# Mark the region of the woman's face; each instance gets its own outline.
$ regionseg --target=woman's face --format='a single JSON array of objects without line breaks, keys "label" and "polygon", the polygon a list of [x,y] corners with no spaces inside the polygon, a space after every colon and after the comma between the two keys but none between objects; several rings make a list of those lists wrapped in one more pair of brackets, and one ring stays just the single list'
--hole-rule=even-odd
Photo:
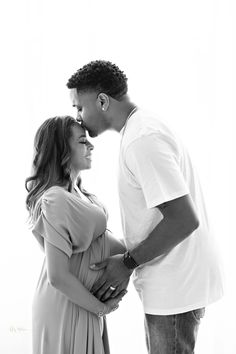
[{"label": "woman's face", "polygon": [[71,149],[72,153],[71,160],[71,168],[75,170],[75,171],[79,171],[91,168],[91,153],[94,147],[87,139],[85,130],[78,124],[71,127],[72,135],[69,140],[69,142]]}]

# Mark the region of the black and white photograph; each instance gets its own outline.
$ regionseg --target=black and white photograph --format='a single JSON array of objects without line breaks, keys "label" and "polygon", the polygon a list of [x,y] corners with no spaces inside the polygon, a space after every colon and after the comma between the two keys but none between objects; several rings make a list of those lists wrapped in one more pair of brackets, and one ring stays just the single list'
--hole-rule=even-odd
[{"label": "black and white photograph", "polygon": [[235,354],[236,244],[235,218],[236,182],[236,123],[236,3],[232,0],[179,0],[116,1],[74,0],[25,0],[21,2],[13,1],[1,3],[1,90],[2,94],[1,143],[2,228],[1,279],[0,354]]}]

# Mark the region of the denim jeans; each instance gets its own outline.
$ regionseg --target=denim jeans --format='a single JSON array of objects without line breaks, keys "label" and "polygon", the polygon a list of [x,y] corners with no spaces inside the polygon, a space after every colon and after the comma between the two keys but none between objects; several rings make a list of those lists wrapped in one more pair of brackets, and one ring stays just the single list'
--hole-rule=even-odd
[{"label": "denim jeans", "polygon": [[144,320],[145,326],[146,342],[149,354],[190,354],[194,353],[194,349],[197,337],[197,335],[201,319],[205,313],[205,307],[183,313],[170,315],[157,315],[145,314],[145,318]]}]

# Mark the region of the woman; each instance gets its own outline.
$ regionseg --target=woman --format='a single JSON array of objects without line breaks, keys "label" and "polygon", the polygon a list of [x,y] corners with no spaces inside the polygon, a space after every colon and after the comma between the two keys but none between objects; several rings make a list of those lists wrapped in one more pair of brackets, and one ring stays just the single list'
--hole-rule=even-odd
[{"label": "woman", "polygon": [[105,209],[95,196],[89,193],[82,188],[80,172],[91,167],[91,153],[94,146],[88,141],[84,130],[76,120],[69,116],[48,119],[41,125],[36,134],[34,143],[35,151],[33,162],[33,175],[25,180],[28,193],[26,204],[29,214],[29,220],[32,226],[32,232],[40,244],[45,256],[41,272],[34,296],[32,310],[32,336],[33,354],[109,354],[109,346],[105,315],[116,309],[126,290],[121,291],[117,297],[103,302],[97,299],[90,291],[93,285],[102,274],[103,270],[96,272],[89,269],[89,265],[101,261],[114,254],[124,253],[126,250],[123,244],[112,236],[106,228],[107,214]]}]

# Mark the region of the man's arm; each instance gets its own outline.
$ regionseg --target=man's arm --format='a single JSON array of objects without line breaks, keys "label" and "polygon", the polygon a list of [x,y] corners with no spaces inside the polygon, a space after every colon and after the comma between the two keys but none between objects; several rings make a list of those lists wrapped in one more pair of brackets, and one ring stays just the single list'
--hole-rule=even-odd
[{"label": "man's arm", "polygon": [[[146,239],[133,249],[129,251],[136,264],[143,264],[157,257],[167,253],[191,234],[200,225],[190,196],[189,189],[179,164],[179,158],[175,144],[158,131],[140,137],[130,144],[125,153],[125,161],[127,168],[127,179],[131,176],[135,183],[142,191],[147,209],[158,207],[163,215],[163,218]],[[120,254],[109,258],[102,266],[106,268],[103,275],[94,285],[93,290],[98,296],[112,294],[109,290],[110,286],[119,288],[119,284],[130,276],[133,270],[128,269],[130,262],[127,258],[125,262],[128,267],[123,263],[123,255]],[[126,235],[130,236],[135,238],[135,235]]]},{"label": "man's arm", "polygon": [[[191,235],[194,230],[198,228],[199,223],[193,204],[189,195],[185,195],[176,199],[169,201],[157,206],[163,215],[163,218],[146,239],[141,242],[137,247],[130,251],[130,255],[134,258],[135,262],[140,265],[168,252],[181,242],[186,238]],[[123,262],[123,255],[122,254],[111,257],[109,257],[104,264],[106,268],[103,275],[93,287],[92,291],[98,299],[102,299],[103,301],[111,296],[110,285],[117,288],[120,292],[120,284],[130,277],[132,271],[125,266]],[[116,297],[116,291],[111,295]]]},{"label": "man's arm", "polygon": [[129,252],[138,265],[143,264],[155,258],[168,252],[186,238],[191,235],[194,230],[198,228],[199,224],[199,221],[197,216],[190,196],[186,194],[185,196],[169,201],[157,206],[163,215],[163,219],[161,221],[154,229],[145,240],[142,241],[139,245]]}]

